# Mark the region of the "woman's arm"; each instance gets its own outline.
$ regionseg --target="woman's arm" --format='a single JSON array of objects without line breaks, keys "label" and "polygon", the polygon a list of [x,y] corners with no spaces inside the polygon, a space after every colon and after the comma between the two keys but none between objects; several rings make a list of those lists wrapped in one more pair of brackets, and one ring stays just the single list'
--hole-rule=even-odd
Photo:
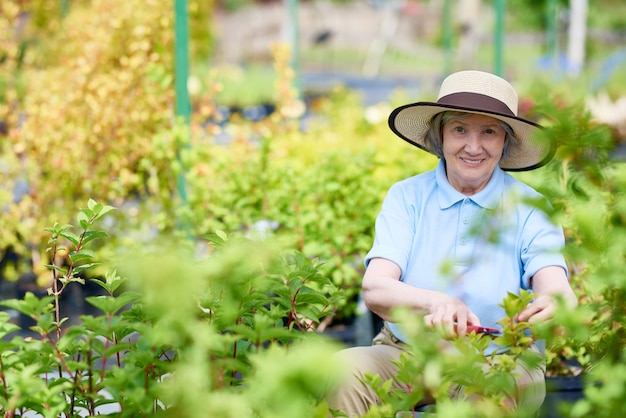
[{"label": "woman's arm", "polygon": [[480,320],[463,302],[444,293],[412,287],[400,281],[401,269],[394,263],[384,258],[374,258],[369,263],[362,282],[362,287],[364,302],[368,308],[385,320],[391,320],[391,313],[394,308],[401,307],[408,307],[423,315],[426,326],[438,328],[445,336],[466,335],[467,324],[480,325]]},{"label": "woman's arm", "polygon": [[541,269],[533,276],[531,284],[533,290],[537,295],[534,301],[528,305],[525,309],[516,316],[516,320],[533,322],[547,320],[553,317],[557,306],[555,296],[560,295],[571,308],[576,307],[578,303],[577,298],[570,285],[567,277],[562,267],[556,266],[549,266]]}]

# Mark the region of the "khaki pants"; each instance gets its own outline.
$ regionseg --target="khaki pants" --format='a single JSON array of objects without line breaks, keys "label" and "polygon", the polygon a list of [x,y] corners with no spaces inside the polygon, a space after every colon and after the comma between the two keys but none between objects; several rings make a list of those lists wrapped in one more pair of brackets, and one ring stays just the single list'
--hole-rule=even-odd
[{"label": "khaki pants", "polygon": [[[402,383],[395,380],[397,368],[391,361],[398,361],[402,353],[406,350],[406,346],[395,337],[386,325],[381,332],[374,338],[371,346],[353,347],[340,351],[337,355],[340,361],[351,366],[352,373],[347,377],[333,394],[328,401],[329,407],[343,412],[350,417],[358,417],[364,415],[368,410],[370,405],[375,404],[380,401],[370,386],[362,382],[366,373],[379,374],[383,381],[393,379],[392,389],[406,390]],[[526,411],[537,411],[545,398],[545,364],[532,368],[518,360],[518,365],[515,371],[516,379],[516,392],[510,395],[509,403],[512,408],[522,408]],[[450,391],[450,398],[460,398],[463,394],[463,387],[454,384]],[[435,402],[432,398],[428,397],[420,401],[418,406]]]}]

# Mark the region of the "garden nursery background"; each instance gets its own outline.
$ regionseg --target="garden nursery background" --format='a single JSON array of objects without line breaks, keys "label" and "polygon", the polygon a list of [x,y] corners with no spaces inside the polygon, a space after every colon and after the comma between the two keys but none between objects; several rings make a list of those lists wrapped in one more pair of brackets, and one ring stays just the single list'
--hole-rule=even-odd
[{"label": "garden nursery background", "polygon": [[[611,417],[626,414],[625,326],[626,182],[624,163],[626,136],[626,4],[617,0],[493,0],[263,1],[7,0],[0,5],[0,274],[0,345],[0,410],[7,416],[56,416],[328,417],[324,395],[342,368],[330,359],[342,345],[367,344],[380,323],[359,301],[362,258],[372,245],[374,220],[387,188],[397,180],[434,168],[437,159],[394,138],[386,123],[390,111],[399,104],[436,97],[438,83],[453,70],[476,69],[494,72],[512,81],[520,93],[520,116],[540,122],[559,145],[554,160],[540,170],[513,174],[542,192],[553,203],[553,218],[565,226],[571,280],[581,304],[574,312],[563,307],[553,322],[532,330],[547,343],[549,393],[540,416]],[[413,358],[402,365],[403,376],[415,389],[409,394],[396,393],[372,376],[383,402],[367,416],[384,417],[409,410],[426,391],[436,394],[438,416],[499,417],[506,365],[469,381],[458,373],[488,361],[468,355],[464,366],[438,352],[415,324]],[[483,397],[480,405],[471,407],[445,398],[446,386],[460,381]],[[512,359],[523,354],[525,341],[512,333],[503,335]],[[513,313],[526,299],[502,301]],[[476,349],[482,342],[472,337],[465,343]]]}]

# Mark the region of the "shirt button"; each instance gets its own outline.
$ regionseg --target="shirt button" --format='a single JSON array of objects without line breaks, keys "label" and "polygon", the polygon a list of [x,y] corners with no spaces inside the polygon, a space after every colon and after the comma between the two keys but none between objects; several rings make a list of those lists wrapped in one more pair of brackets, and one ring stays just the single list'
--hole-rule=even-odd
[{"label": "shirt button", "polygon": [[470,221],[466,218],[464,218],[463,221],[464,224],[468,224],[469,222]]},{"label": "shirt button", "polygon": [[460,241],[460,243],[461,245],[465,245],[466,241],[463,237]]}]

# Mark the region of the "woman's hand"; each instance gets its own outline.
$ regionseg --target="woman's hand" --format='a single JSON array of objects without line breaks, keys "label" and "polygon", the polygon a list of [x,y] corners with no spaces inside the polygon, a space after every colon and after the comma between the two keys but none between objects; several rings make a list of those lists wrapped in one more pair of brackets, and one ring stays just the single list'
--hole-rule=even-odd
[{"label": "woman's hand", "polygon": [[571,288],[564,270],[560,267],[556,266],[548,266],[540,270],[533,276],[531,284],[533,290],[537,295],[534,300],[530,304],[514,317],[515,321],[522,322],[527,321],[531,323],[548,320],[553,317],[558,306],[557,297],[563,298],[567,305],[572,308],[578,305],[576,296]]},{"label": "woman's hand", "polygon": [[543,294],[545,295],[539,295],[519,313],[513,319],[518,322],[523,322],[527,321],[531,323],[548,320],[553,317],[557,306],[555,299],[550,295]]},{"label": "woman's hand", "polygon": [[465,336],[467,333],[467,325],[480,325],[480,320],[463,302],[458,299],[442,294],[442,296],[434,301],[431,306],[429,313],[424,316],[425,325],[430,328],[433,328],[441,334],[443,338],[450,339],[460,336]]}]

